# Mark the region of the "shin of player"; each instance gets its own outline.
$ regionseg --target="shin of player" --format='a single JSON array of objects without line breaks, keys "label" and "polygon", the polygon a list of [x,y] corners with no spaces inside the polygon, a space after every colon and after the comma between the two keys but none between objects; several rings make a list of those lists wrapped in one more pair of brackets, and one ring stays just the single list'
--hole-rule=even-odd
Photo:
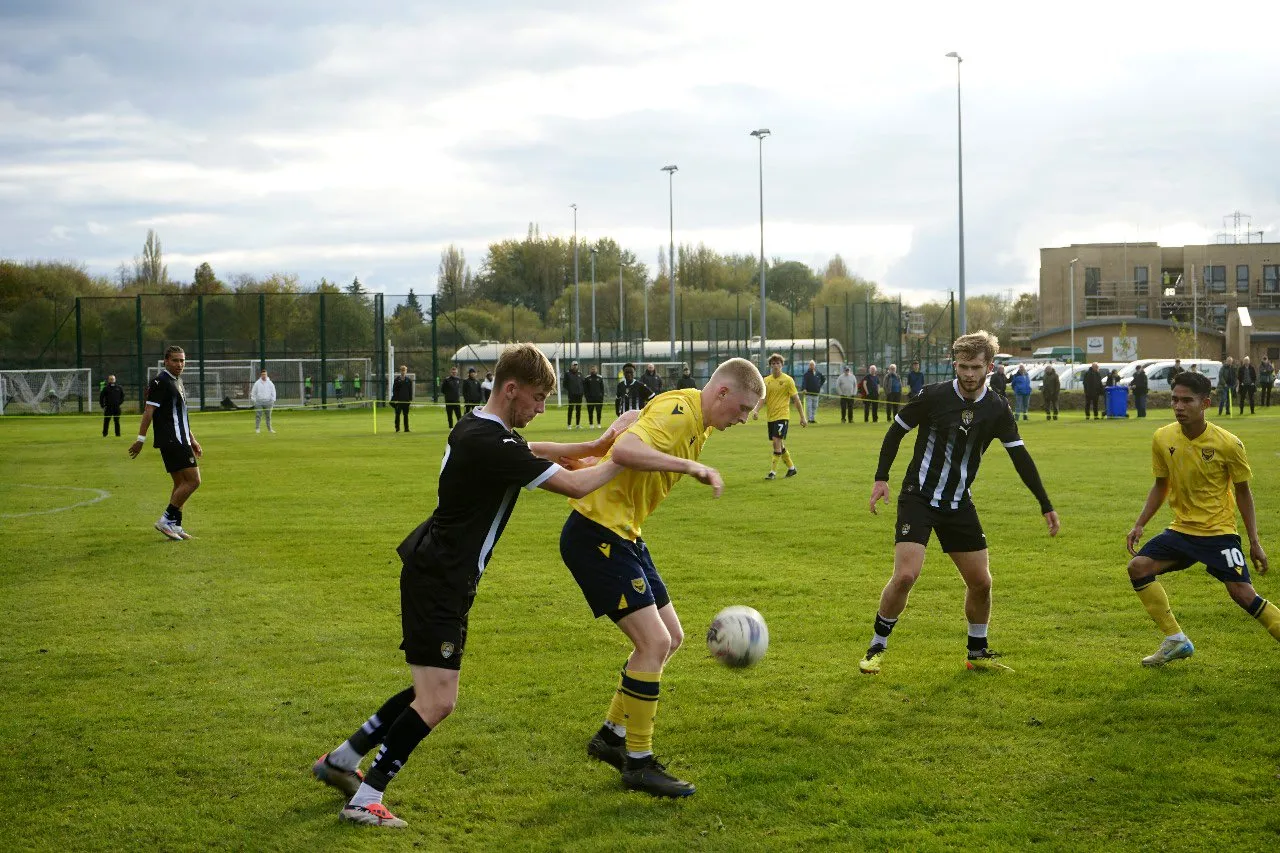
[{"label": "shin of player", "polygon": [[561,533],[560,552],[596,618],[607,615],[633,644],[601,729],[588,741],[588,754],[620,769],[624,786],[659,796],[680,797],[694,794],[694,785],[672,775],[653,755],[653,736],[665,663],[682,643],[683,631],[666,587],[641,536],[641,526],[682,476],[688,474],[720,494],[723,484],[717,471],[697,461],[710,432],[745,422],[759,403],[765,388],[757,368],[740,357],[722,363],[702,390],[693,388],[670,391],[653,398],[634,425],[617,440],[608,458],[626,469],[615,480],[585,499],[571,501],[572,511]]},{"label": "shin of player", "polygon": [[154,424],[154,445],[160,452],[166,468],[173,481],[169,502],[163,514],[153,526],[165,536],[176,541],[194,538],[182,526],[184,505],[201,483],[197,459],[202,456],[202,447],[191,432],[181,377],[185,364],[185,354],[181,347],[172,346],[165,349],[163,370],[149,383],[137,439],[128,449],[129,457],[136,458],[144,447],[148,430]]},{"label": "shin of player", "polygon": [[[1210,574],[1224,583],[1230,597],[1280,641],[1280,608],[1256,594],[1242,550],[1235,519],[1237,505],[1249,540],[1249,557],[1259,575],[1268,571],[1268,560],[1258,536],[1254,501],[1250,486],[1251,473],[1243,443],[1234,435],[1204,419],[1211,402],[1212,387],[1204,375],[1189,372],[1179,374],[1170,394],[1176,422],[1156,430],[1151,451],[1155,481],[1126,542],[1132,557],[1128,565],[1129,578],[1138,597],[1165,637],[1157,651],[1141,660],[1144,666],[1158,666],[1193,655],[1195,648],[1174,617],[1158,575],[1203,563]],[[1167,499],[1175,517],[1170,527],[1136,550],[1145,526]]]},{"label": "shin of player", "polygon": [[985,331],[959,337],[953,345],[955,380],[928,386],[895,415],[883,441],[870,502],[873,515],[878,502],[889,503],[889,472],[902,440],[910,430],[919,427],[914,454],[903,481],[896,522],[893,575],[883,591],[874,623],[871,645],[859,666],[861,673],[878,674],[890,635],[922,568],[930,535],[935,533],[943,550],[952,560],[966,584],[964,608],[968,626],[966,666],[970,669],[1005,669],[988,645],[987,633],[991,607],[991,579],[986,541],[970,492],[987,446],[996,439],[1005,447],[1023,483],[1037,499],[1051,537],[1057,534],[1060,524],[1005,399],[987,388],[986,377],[991,370],[999,342]]},{"label": "shin of player", "polygon": [[[469,616],[481,575],[512,512],[520,490],[538,488],[582,499],[622,470],[608,461],[571,470],[552,460],[598,457],[606,453],[617,431],[613,428],[598,440],[576,444],[528,444],[517,432],[544,411],[546,398],[555,386],[555,372],[543,354],[530,343],[508,347],[497,362],[494,392],[483,408],[464,414],[449,435],[439,478],[437,509],[399,545],[402,643],[413,684],[392,696],[348,739],[313,764],[315,778],[343,792],[349,798],[340,819],[360,824],[397,828],[407,825],[382,805],[383,794],[419,743],[452,712],[456,704]],[[362,756],[381,746],[366,777],[358,772]]]},{"label": "shin of player", "polygon": [[[786,477],[792,477],[798,473],[785,442],[789,429],[789,411],[792,404],[796,408],[802,429],[807,425],[807,418],[794,381],[791,376],[783,373],[783,357],[776,353],[769,357],[770,374],[764,378],[764,404],[766,411],[768,431],[773,453],[770,470],[764,479],[771,480],[776,479],[776,470],[780,460],[786,467]],[[753,419],[759,419],[758,409],[753,415]]]}]

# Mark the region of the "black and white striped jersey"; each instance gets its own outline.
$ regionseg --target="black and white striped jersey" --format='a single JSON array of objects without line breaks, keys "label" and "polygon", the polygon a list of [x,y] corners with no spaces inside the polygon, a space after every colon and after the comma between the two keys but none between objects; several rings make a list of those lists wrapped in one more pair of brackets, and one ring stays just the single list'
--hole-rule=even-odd
[{"label": "black and white striped jersey", "polygon": [[[970,401],[961,396],[957,380],[927,386],[895,415],[895,423],[904,430],[919,428],[913,456],[902,485],[902,494],[921,497],[933,506],[942,509],[959,509],[971,501],[970,488],[978,473],[983,454],[991,442],[998,439],[1008,449],[1023,445],[1015,419],[1005,398],[985,388],[977,400]],[[887,468],[877,473],[876,480],[888,480]]]},{"label": "black and white striped jersey", "polygon": [[520,489],[535,489],[561,469],[559,465],[534,455],[525,440],[493,416],[478,409],[464,415],[450,432],[439,476],[437,507],[431,516],[402,542],[397,550],[404,562],[441,576],[447,583],[465,585],[455,592],[474,596],[482,573],[514,509]]},{"label": "black and white striped jersey", "polygon": [[179,379],[165,369],[161,369],[160,373],[150,381],[147,392],[146,405],[154,408],[152,420],[153,442],[156,448],[169,447],[190,446],[192,438],[187,413],[184,390]]}]

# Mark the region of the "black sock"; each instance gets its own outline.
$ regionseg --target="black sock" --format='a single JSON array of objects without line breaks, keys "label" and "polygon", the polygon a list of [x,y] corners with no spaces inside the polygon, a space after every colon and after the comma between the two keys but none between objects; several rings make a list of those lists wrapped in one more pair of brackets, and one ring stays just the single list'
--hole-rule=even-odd
[{"label": "black sock", "polygon": [[608,727],[602,725],[598,733],[600,737],[604,740],[606,744],[612,747],[617,747],[622,746],[625,742],[625,738],[617,734]]},{"label": "black sock", "polygon": [[971,635],[967,637],[967,645],[968,651],[973,652],[981,651],[987,649],[988,645],[988,641],[986,637],[975,637]]},{"label": "black sock", "polygon": [[409,756],[421,741],[430,733],[431,729],[413,707],[409,706],[404,709],[391,725],[373,766],[365,778],[365,783],[376,790],[384,792],[388,784],[403,767]]},{"label": "black sock", "polygon": [[181,511],[172,504],[169,504],[166,509],[164,514],[167,519],[180,524]]},{"label": "black sock", "polygon": [[384,741],[391,725],[410,704],[415,696],[414,688],[411,686],[389,698],[380,709],[363,724],[360,729],[348,738],[348,742],[358,754],[364,755]]},{"label": "black sock", "polygon": [[888,637],[891,633],[898,620],[887,620],[877,612],[874,622],[874,634],[879,636]]}]

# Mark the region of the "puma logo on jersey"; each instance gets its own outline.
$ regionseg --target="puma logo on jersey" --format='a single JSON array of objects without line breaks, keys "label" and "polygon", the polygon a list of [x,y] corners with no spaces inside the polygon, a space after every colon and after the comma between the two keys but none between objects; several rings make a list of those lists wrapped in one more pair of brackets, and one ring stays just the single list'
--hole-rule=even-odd
[{"label": "puma logo on jersey", "polygon": [[598,549],[606,559],[611,559],[611,543],[601,543],[597,546]]},{"label": "puma logo on jersey", "polygon": [[684,414],[684,411],[680,404],[677,403],[671,413],[673,415],[680,415]]},{"label": "puma logo on jersey", "polygon": [[501,439],[503,443],[517,443],[517,440],[513,438],[508,437],[508,438]]}]

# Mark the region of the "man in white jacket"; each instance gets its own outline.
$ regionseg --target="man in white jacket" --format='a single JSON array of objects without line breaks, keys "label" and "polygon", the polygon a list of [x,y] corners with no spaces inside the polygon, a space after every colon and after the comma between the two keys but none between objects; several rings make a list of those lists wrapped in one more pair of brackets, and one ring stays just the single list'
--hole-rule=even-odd
[{"label": "man in white jacket", "polygon": [[275,386],[268,376],[267,370],[263,369],[258,380],[253,384],[250,394],[250,399],[254,407],[255,415],[255,432],[260,433],[262,419],[265,412],[267,429],[269,433],[274,433],[271,416],[273,406],[277,397]]}]

